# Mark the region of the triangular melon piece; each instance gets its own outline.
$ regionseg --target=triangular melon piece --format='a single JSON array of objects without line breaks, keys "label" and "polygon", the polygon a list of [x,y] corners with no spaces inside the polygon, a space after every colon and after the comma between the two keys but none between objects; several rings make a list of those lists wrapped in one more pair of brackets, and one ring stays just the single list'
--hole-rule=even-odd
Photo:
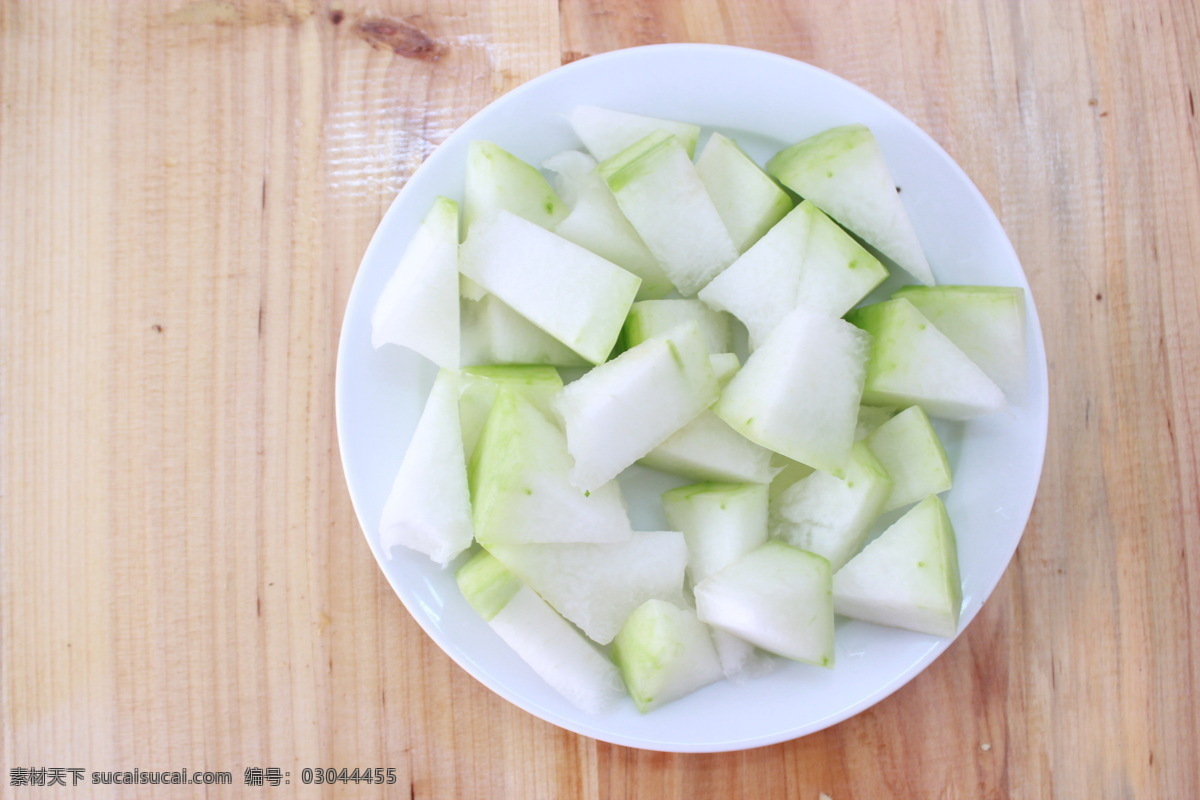
[{"label": "triangular melon piece", "polygon": [[1025,333],[1025,291],[1019,287],[967,286],[914,287],[902,287],[892,297],[907,299],[991,378],[1010,399],[1020,396],[1027,384],[1027,364]]},{"label": "triangular melon piece", "polygon": [[568,209],[538,169],[489,141],[475,140],[469,144],[465,181],[463,219],[463,235],[468,235],[471,227],[476,221],[493,217],[501,211],[506,211],[547,229],[552,229],[567,215]]},{"label": "triangular melon piece", "polygon": [[631,307],[623,328],[622,335],[626,348],[633,347],[652,337],[663,334],[684,323],[693,321],[699,326],[710,354],[731,353],[733,348],[732,318],[728,314],[714,309],[697,299],[664,299],[637,301]]},{"label": "triangular melon piece", "polygon": [[669,526],[684,533],[689,552],[687,574],[693,584],[698,583],[766,542],[768,533],[768,499],[767,486],[763,484],[740,484],[700,483],[681,487],[665,492],[661,498]]},{"label": "triangular melon piece", "polygon": [[454,201],[439,196],[421,223],[380,295],[372,315],[372,345],[377,348],[387,343],[409,347],[444,368],[457,369],[460,364],[459,296],[458,259],[458,206]]},{"label": "triangular melon piece", "polygon": [[903,406],[919,405],[931,416],[960,420],[997,411],[1004,407],[1004,395],[990,378],[906,299],[900,298],[855,309],[845,319],[873,336],[862,401],[867,404]]},{"label": "triangular melon piece", "polygon": [[452,370],[442,370],[435,381],[385,504],[380,523],[380,544],[384,553],[390,554],[393,547],[401,545],[425,554],[442,567],[470,545],[472,540],[472,515],[459,414],[459,375]]},{"label": "triangular melon piece", "polygon": [[799,308],[783,320],[727,384],[712,410],[738,432],[760,445],[809,466],[839,474],[850,454],[862,392],[870,337],[844,321]]},{"label": "triangular melon piece", "polygon": [[927,415],[919,406],[912,406],[884,423],[863,441],[871,450],[892,479],[892,488],[881,511],[886,512],[918,501],[928,496],[949,490],[953,482],[947,455]]},{"label": "triangular melon piece", "polygon": [[957,633],[962,597],[955,536],[950,520],[940,499],[935,494],[916,505],[835,574],[833,582],[834,600],[837,613],[856,619],[944,637],[953,637]]},{"label": "triangular melon piece", "polygon": [[641,712],[645,713],[689,694],[722,678],[722,669],[707,626],[698,620],[694,611],[659,600],[649,600],[631,614],[613,641],[613,658],[619,668],[630,696]]},{"label": "triangular melon piece", "polygon": [[728,230],[739,253],[743,253],[790,211],[794,204],[790,196],[747,155],[734,140],[715,132],[710,137],[696,163],[696,169]]},{"label": "triangular melon piece", "polygon": [[729,311],[747,326],[752,348],[764,341],[777,324],[795,308],[804,307],[834,317],[840,317],[887,277],[887,271],[877,260],[811,203],[802,202],[763,236],[758,242],[699,292],[699,298],[715,308]]},{"label": "triangular melon piece", "polygon": [[460,250],[459,269],[513,309],[589,361],[597,364],[604,361],[612,351],[641,279],[589,251],[509,212],[501,211],[494,218],[476,221]]},{"label": "triangular melon piece", "polygon": [[622,210],[682,296],[691,297],[738,257],[737,250],[684,147],[676,137],[661,131],[648,136],[600,164],[598,168]]},{"label": "triangular melon piece", "polygon": [[469,462],[481,435],[492,406],[502,387],[508,387],[520,394],[549,419],[553,419],[552,399],[563,386],[562,379],[556,369],[546,366],[505,365],[501,366],[483,366],[464,369],[461,374],[460,414],[464,451]]},{"label": "triangular melon piece", "polygon": [[503,387],[494,402],[468,470],[477,539],[485,546],[500,543],[559,542],[614,542],[629,539],[632,530],[618,485],[613,481],[587,492],[572,485],[568,476],[572,463],[562,431],[516,391]]},{"label": "triangular melon piece", "polygon": [[570,117],[571,126],[589,151],[598,161],[602,161],[618,153],[650,134],[660,131],[675,135],[684,146],[689,159],[694,156],[701,127],[691,123],[674,121],[585,105],[575,107]]},{"label": "triangular melon piece", "polygon": [[588,713],[597,714],[612,708],[623,694],[621,677],[615,665],[593,644],[488,552],[481,549],[457,571],[456,580],[465,598],[490,626],[538,675],[576,707]]},{"label": "triangular melon piece", "polygon": [[474,366],[505,365],[542,365],[568,367],[589,367],[590,362],[516,312],[494,295],[484,292],[480,300],[461,299],[461,322],[462,365]]},{"label": "triangular melon piece", "polygon": [[669,437],[639,460],[640,464],[695,481],[769,484],[777,471],[771,464],[772,452],[741,435],[708,409]]},{"label": "triangular melon piece", "polygon": [[828,130],[785,149],[774,156],[767,164],[767,171],[783,184],[811,202],[926,285],[934,285],[933,274],[875,137],[865,125],[853,124]]},{"label": "triangular melon piece", "polygon": [[570,479],[581,488],[592,489],[607,483],[705,410],[719,395],[704,338],[693,321],[645,341],[567,385],[554,401],[564,423],[568,449],[575,460]]},{"label": "triangular melon piece", "polygon": [[642,279],[637,296],[639,300],[661,298],[674,288],[653,255],[621,211],[603,179],[597,171],[597,161],[580,151],[565,151],[544,162],[545,168],[557,173],[555,184],[559,193],[570,208],[569,213],[553,229],[555,233],[599,255]]},{"label": "triangular melon piece", "polygon": [[828,560],[777,541],[769,541],[695,586],[697,613],[700,620],[774,653],[791,659],[831,668],[834,658],[834,612],[830,586],[831,574]]},{"label": "triangular melon piece", "polygon": [[658,599],[682,605],[684,573],[688,552],[681,533],[671,531],[633,532],[626,541],[610,544],[566,544],[490,545],[489,550],[560,613],[600,645],[609,643],[631,613],[649,599]]},{"label": "triangular melon piece", "polygon": [[879,461],[866,445],[860,442],[854,445],[851,457],[845,468],[845,476],[840,478],[819,470],[798,481],[783,492],[771,504],[771,535],[798,548],[818,554],[829,560],[833,570],[837,570],[861,549],[872,523],[881,512],[892,488],[892,481]]}]

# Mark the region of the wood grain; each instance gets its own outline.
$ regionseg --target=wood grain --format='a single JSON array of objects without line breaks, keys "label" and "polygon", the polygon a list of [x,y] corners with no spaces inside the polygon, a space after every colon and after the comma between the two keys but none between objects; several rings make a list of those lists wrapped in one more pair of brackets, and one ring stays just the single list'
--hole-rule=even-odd
[{"label": "wood grain", "polygon": [[[1200,134],[1200,11],[1190,2],[725,2],[721,0],[507,0],[313,3],[258,0],[0,2],[0,761],[5,797],[321,796],[442,798],[961,797],[1200,798],[1200,467]],[[332,418],[334,354],[343,307],[361,254],[387,204],[423,158],[461,122],[499,94],[561,63],[615,48],[664,41],[717,41],[775,51],[827,68],[884,98],[929,131],[971,175],[1006,226],[1028,272],[1045,328],[1051,373],[1051,439],[1038,502],[1014,564],[968,632],[923,675],[872,710],[816,736],[743,753],[687,756],[633,751],[562,732],[491,695],[437,650],[388,589],[361,538],[341,477]],[[114,787],[11,789],[10,768],[231,770],[235,786],[130,792]],[[241,772],[247,767],[395,767],[394,787],[245,789]]]}]

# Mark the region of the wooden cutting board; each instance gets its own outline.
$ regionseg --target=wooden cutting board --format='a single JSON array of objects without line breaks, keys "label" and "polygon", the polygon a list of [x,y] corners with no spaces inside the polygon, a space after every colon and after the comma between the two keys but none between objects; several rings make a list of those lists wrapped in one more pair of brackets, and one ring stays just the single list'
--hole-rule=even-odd
[{"label": "wooden cutting board", "polygon": [[[400,2],[224,0],[4,2],[0,3],[0,754],[2,792],[17,797],[73,797],[728,798],[1200,798],[1200,472],[1200,171],[1196,106],[1200,99],[1200,14],[1192,2],[880,2],[505,0]],[[333,362],[343,307],[361,255],[386,206],[418,165],[457,125],[498,95],[562,63],[618,47],[666,41],[726,42],[782,53],[826,68],[886,99],[927,131],[968,171],[1007,228],[1032,283],[1048,343],[1052,400],[1049,450],[1037,505],[1014,563],[978,619],[931,669],[873,709],[818,735],[741,754],[673,756],[601,744],[540,722],[481,687],[431,644],[386,585],[359,532],[340,471],[333,424]],[[17,789],[35,769],[96,771],[228,770],[232,786],[78,788]],[[393,785],[300,786],[303,768],[394,768]],[[272,788],[272,768],[292,784]]]}]

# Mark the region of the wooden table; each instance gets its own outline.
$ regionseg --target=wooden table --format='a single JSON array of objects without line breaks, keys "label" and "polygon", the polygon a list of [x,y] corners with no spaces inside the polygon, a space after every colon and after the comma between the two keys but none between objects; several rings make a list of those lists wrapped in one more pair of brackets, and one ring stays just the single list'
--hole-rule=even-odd
[{"label": "wooden table", "polygon": [[[338,788],[335,796],[439,798],[699,797],[1200,798],[1200,281],[1200,13],[1193,2],[1023,2],[572,0],[383,2],[278,0],[175,0],[156,2],[0,2],[0,709],[4,792],[23,797],[290,797],[302,767],[394,767],[397,784]],[[665,41],[727,42],[786,54],[833,71],[886,99],[922,126],[965,168],[997,211],[1025,265],[1045,324],[1052,390],[1050,446],[1038,501],[1016,559],[980,617],[945,655],[910,685],[866,713],[809,738],[738,754],[680,757],[600,744],[538,721],[478,685],[428,641],[384,582],[360,534],[341,475],[333,424],[333,367],[342,310],[362,252],[385,207],[424,157],[461,122],[496,96],[564,62],[619,47]],[[233,787],[10,789],[11,769],[230,770]],[[291,771],[292,787],[252,789],[242,784],[247,766]]]}]

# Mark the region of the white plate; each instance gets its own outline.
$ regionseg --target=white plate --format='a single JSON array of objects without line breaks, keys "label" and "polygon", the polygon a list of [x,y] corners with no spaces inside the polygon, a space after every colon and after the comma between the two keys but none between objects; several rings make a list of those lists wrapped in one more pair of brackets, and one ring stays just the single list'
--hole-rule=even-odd
[{"label": "white plate", "polygon": [[[560,150],[580,146],[564,116],[579,103],[695,122],[735,137],[760,163],[781,148],[829,127],[855,122],[868,124],[880,141],[939,282],[1029,287],[1016,255],[985,199],[948,155],[913,123],[866,91],[810,65],[763,52],[716,45],[683,44],[642,47],[590,57],[541,76],[506,95],[474,116],[440,146],[395,198],[368,247],[349,298],[339,349],[336,394],[339,441],[349,492],[370,547],[393,588],[423,629],[464,669],[495,692],[534,715],[570,730],[616,744],[666,751],[709,752],[757,747],[813,733],[870,707],[912,679],[949,646],[951,641],[842,619],[837,629],[836,668],[831,670],[791,663],[766,677],[738,685],[722,682],[644,716],[629,703],[607,716],[583,715],[550,689],[500,641],[460,597],[451,570],[441,571],[423,556],[398,549],[390,559],[380,550],[376,526],[386,497],[436,370],[410,352],[390,346],[378,352],[371,349],[369,320],[373,304],[415,228],[438,193],[461,200],[467,144],[485,138],[536,165]],[[958,535],[964,598],[961,630],[976,614],[1009,563],[1031,511],[1045,450],[1048,404],[1045,353],[1031,296],[1028,328],[1030,380],[1027,395],[1003,414],[938,427],[955,470],[955,486],[944,498]],[[664,478],[630,498],[635,524],[645,529],[664,526],[654,493],[678,483]]]}]

